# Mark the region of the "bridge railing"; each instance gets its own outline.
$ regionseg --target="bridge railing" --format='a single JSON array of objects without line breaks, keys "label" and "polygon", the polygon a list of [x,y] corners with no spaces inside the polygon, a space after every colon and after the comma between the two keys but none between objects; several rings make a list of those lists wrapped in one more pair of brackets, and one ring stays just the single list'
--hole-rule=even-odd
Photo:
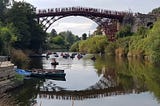
[{"label": "bridge railing", "polygon": [[99,13],[109,15],[122,15],[123,16],[127,14],[133,14],[129,12],[118,11],[114,11],[102,9],[91,8],[83,7],[68,7],[66,8],[58,8],[44,9],[40,9],[36,10],[36,14],[42,14],[51,13],[66,12],[78,12],[76,11],[81,12],[86,12]]}]

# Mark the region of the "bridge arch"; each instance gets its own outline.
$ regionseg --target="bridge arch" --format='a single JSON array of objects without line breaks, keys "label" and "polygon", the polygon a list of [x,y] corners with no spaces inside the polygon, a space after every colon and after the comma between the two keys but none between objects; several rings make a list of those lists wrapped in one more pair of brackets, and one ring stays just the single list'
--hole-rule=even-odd
[{"label": "bridge arch", "polygon": [[[58,33],[60,32],[67,31],[65,30],[71,31],[76,35],[82,35],[84,33],[88,34],[93,33],[96,29],[98,25],[97,23],[90,19],[85,17],[79,16],[66,16],[68,17],[64,17],[58,20],[57,20],[53,23],[51,25],[48,29],[47,31],[51,31],[53,27]],[[44,21],[43,26],[45,23]]]},{"label": "bridge arch", "polygon": [[[80,16],[88,18],[92,20],[100,26],[100,27],[106,35],[108,35],[111,40],[112,40],[115,34],[119,29],[120,23],[122,23],[123,18],[126,14],[130,14],[126,12],[123,12],[115,11],[100,9],[91,8],[81,7],[69,7],[67,8],[58,8],[46,9],[42,9],[36,10],[36,17],[39,23],[42,24],[43,24],[45,31],[56,21],[62,18],[70,16]],[[46,23],[44,24],[42,23]]]}]

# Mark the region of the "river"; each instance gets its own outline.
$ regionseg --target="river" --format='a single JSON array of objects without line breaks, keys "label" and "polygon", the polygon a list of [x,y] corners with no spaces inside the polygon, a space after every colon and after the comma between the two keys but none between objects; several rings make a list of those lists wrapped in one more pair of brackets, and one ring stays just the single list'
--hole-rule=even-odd
[{"label": "river", "polygon": [[[63,69],[66,74],[65,79],[46,79],[28,78],[24,80],[24,85],[16,89],[9,93],[15,103],[21,106],[107,106],[160,106],[160,96],[160,67],[151,65],[151,64],[142,60],[131,59],[127,59],[112,57],[96,55],[96,60],[94,61],[90,59],[93,55],[89,54],[84,55],[83,58],[79,59],[76,57],[72,59],[70,58],[66,59],[61,57],[54,57],[54,53],[47,58],[32,58],[32,68],[39,68],[50,69],[54,67],[50,64],[52,58],[56,58],[57,62],[59,62],[59,65],[57,65],[56,69]],[[45,86],[48,86],[47,90],[41,89]],[[60,55],[60,53],[57,54]]]}]

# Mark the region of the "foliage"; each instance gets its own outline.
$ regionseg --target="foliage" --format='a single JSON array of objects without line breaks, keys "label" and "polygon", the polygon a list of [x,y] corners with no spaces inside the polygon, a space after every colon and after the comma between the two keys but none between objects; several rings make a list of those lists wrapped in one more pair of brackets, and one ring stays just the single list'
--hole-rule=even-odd
[{"label": "foliage", "polygon": [[65,48],[66,49],[70,48],[73,43],[80,40],[81,39],[77,36],[74,35],[74,33],[73,35],[71,31],[63,31],[65,32],[60,32],[58,35],[54,36],[53,37],[51,33],[54,33],[52,32],[50,33],[48,39],[49,39],[48,43],[49,41],[49,45],[51,49],[59,48],[64,49]]},{"label": "foliage", "polygon": [[137,31],[137,35],[142,36],[142,38],[145,38],[147,36],[148,30],[148,29],[142,26],[140,27],[139,27]]},{"label": "foliage", "polygon": [[0,0],[0,21],[3,21],[4,23],[5,19],[7,10],[7,5],[8,7],[9,0]]},{"label": "foliage", "polygon": [[1,48],[0,53],[3,54],[9,55],[10,51],[10,50],[13,46],[17,40],[15,28],[14,29],[13,25],[10,24],[6,26],[0,26],[0,42],[1,46],[0,44]]},{"label": "foliage", "polygon": [[118,33],[116,34],[117,38],[123,38],[121,37],[131,36],[132,35],[131,30],[131,26],[129,25],[125,25],[127,26],[123,26],[123,27],[120,31],[116,32]]},{"label": "foliage", "polygon": [[24,76],[23,75],[15,74],[15,80],[22,81],[24,80]]},{"label": "foliage", "polygon": [[25,49],[31,49],[37,51],[42,47],[45,42],[46,37],[45,39],[46,34],[43,30],[41,26],[36,22],[34,18],[35,18],[35,11],[34,13],[35,8],[31,5],[27,3],[23,2],[15,2],[11,9],[8,11],[7,16],[7,20],[9,23],[13,23],[13,24],[16,28],[18,32],[17,37],[17,41],[15,46],[16,48]]},{"label": "foliage", "polygon": [[79,42],[81,41],[78,41],[76,42],[71,46],[70,51],[75,52],[79,51]]},{"label": "foliage", "polygon": [[51,39],[51,43],[54,43],[58,45],[64,45],[65,41],[64,41],[62,36],[57,36],[55,37],[54,37]]},{"label": "foliage", "polygon": [[152,14],[158,14],[156,15],[160,14],[160,7],[153,9],[151,13]]},{"label": "foliage", "polygon": [[105,48],[105,53],[108,55],[115,55],[116,43],[114,42],[110,42]]},{"label": "foliage", "polygon": [[137,32],[138,33],[133,34],[132,36],[126,37],[119,39],[116,41],[117,47],[120,47],[125,49],[125,53],[127,53],[130,55],[128,56],[140,57],[144,57],[148,59],[152,62],[155,63],[159,63],[160,61],[160,39],[159,41],[160,37],[159,35],[160,33],[160,28],[159,30],[160,24],[160,20],[158,20],[158,21],[154,23],[154,25],[152,29],[147,29],[143,27],[140,27]]},{"label": "foliage", "polygon": [[93,34],[94,35],[102,35],[103,34],[101,30],[101,27],[97,27]]},{"label": "foliage", "polygon": [[[83,40],[73,46],[78,47],[80,48],[77,49],[75,49],[80,51],[78,52],[92,53],[101,53],[99,52],[104,53],[105,47],[107,45],[107,41],[106,36],[96,36],[92,37],[87,39],[88,40]],[[72,49],[74,50],[76,50],[74,49]]]},{"label": "foliage", "polygon": [[83,34],[82,35],[82,40],[86,40],[87,38],[87,34],[85,33]]},{"label": "foliage", "polygon": [[52,37],[57,36],[57,33],[55,29],[52,29],[49,35],[50,36],[54,36]]},{"label": "foliage", "polygon": [[29,63],[29,61],[30,61],[28,56],[21,50],[12,49],[11,53],[12,51],[11,59],[14,64],[17,65],[18,68],[23,68],[24,69],[28,67]]}]

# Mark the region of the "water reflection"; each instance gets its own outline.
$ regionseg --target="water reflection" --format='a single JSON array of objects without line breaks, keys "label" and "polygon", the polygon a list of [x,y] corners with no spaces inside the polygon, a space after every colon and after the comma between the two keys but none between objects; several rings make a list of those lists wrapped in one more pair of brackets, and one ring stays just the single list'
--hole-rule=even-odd
[{"label": "water reflection", "polygon": [[[117,97],[117,95],[122,95],[137,94],[141,95],[144,92],[151,92],[146,94],[149,96],[152,95],[152,92],[158,101],[160,101],[160,74],[159,67],[156,67],[146,62],[139,60],[127,59],[111,57],[97,55],[96,57],[96,61],[93,62],[90,58],[91,57],[85,57],[81,60],[75,60],[77,59],[69,60],[64,60],[58,57],[58,61],[62,64],[57,68],[65,68],[66,74],[67,72],[66,81],[61,81],[53,80],[54,84],[59,87],[64,89],[56,90],[42,90],[41,87],[45,84],[46,80],[44,79],[30,79],[26,81],[25,82],[24,86],[12,92],[11,93],[14,98],[16,98],[17,101],[23,105],[27,104],[28,105],[36,103],[41,104],[41,100],[45,99],[49,100],[51,99],[66,100],[85,100],[89,102],[89,99],[96,99],[98,102],[98,99],[102,99],[109,96],[110,97]],[[74,84],[80,81],[84,81],[80,83],[84,83],[88,84],[88,87],[83,87],[83,85],[79,84],[84,89],[70,89],[69,86]],[[46,68],[49,62],[49,60],[43,60]],[[96,79],[94,74],[95,70],[98,77],[98,80],[92,80],[92,79]],[[83,79],[86,73],[89,77],[85,79]],[[106,101],[100,101],[103,105]],[[92,84],[88,83],[91,79]],[[78,75],[74,75],[79,71]],[[151,104],[159,104],[155,102]],[[56,103],[51,104],[56,106]],[[82,78],[83,80],[82,80],[78,78]],[[64,106],[66,105],[64,102]],[[126,106],[130,105],[126,104]],[[91,105],[86,105],[89,106]]]},{"label": "water reflection", "polygon": [[[115,80],[117,84],[122,86],[124,90],[125,91],[132,90],[130,89],[135,89],[142,92],[147,91],[148,91],[154,94],[158,101],[160,101],[160,83],[159,85],[160,79],[160,72],[159,67],[154,66],[149,63],[145,62],[141,60],[133,59],[128,59],[109,57],[105,57],[105,59],[103,59],[100,57],[96,60],[95,66],[98,70],[98,73],[102,73],[106,76],[111,76],[113,80]],[[110,60],[112,61],[106,61],[106,59]]]},{"label": "water reflection", "polygon": [[4,93],[2,94],[0,94],[0,106],[11,106],[16,105],[16,100],[9,95],[8,95]]}]

